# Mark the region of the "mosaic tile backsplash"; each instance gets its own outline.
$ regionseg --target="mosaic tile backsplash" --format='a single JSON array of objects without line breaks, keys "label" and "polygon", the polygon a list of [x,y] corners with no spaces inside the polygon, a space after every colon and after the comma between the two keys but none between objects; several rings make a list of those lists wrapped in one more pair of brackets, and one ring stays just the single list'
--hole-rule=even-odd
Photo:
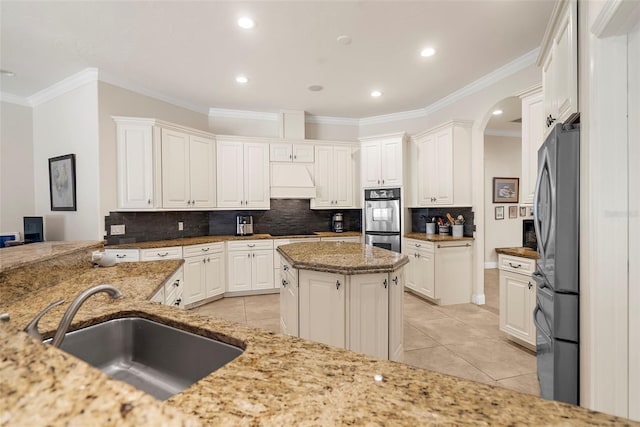
[{"label": "mosaic tile backsplash", "polygon": [[473,237],[473,232],[475,231],[474,214],[471,207],[443,207],[441,208],[414,208],[410,209],[411,213],[412,231],[426,233],[426,218],[441,217],[447,222],[446,215],[448,213],[452,215],[456,219],[458,215],[462,215],[465,219],[464,228],[464,236]]},{"label": "mosaic tile backsplash", "polygon": [[[344,216],[344,231],[362,231],[361,214],[361,209],[311,210],[309,199],[271,199],[271,210],[249,211],[181,211],[153,212],[111,212],[105,219],[105,239],[108,244],[119,244],[211,235],[234,235],[236,231],[236,215],[253,215],[255,234],[267,233],[276,235],[295,234],[304,234],[315,231],[331,231],[331,220],[334,213],[341,212]],[[125,224],[125,235],[110,236],[110,225]],[[178,231],[178,221],[183,221],[184,230]]]}]

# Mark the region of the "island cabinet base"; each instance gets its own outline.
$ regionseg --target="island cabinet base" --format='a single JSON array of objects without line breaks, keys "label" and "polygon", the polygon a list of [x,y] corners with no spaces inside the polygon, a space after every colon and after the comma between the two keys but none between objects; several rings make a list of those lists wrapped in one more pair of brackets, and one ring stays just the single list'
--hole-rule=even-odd
[{"label": "island cabinet base", "polygon": [[[403,286],[404,278],[402,268],[392,272],[352,275],[304,270],[298,270],[298,313],[299,337],[381,358],[398,361],[403,357]],[[281,291],[281,325],[284,332],[295,336],[291,312],[294,305],[293,291],[284,289],[296,284],[294,280],[283,274],[283,287]],[[295,270],[282,268],[289,273]]]}]

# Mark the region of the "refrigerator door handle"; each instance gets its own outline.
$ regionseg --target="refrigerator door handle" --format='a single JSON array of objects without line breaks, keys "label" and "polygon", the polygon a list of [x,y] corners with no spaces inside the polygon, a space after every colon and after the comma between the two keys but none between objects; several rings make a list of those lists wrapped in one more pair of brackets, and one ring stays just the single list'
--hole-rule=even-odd
[{"label": "refrigerator door handle", "polygon": [[536,283],[540,289],[543,289],[548,288],[546,289],[554,290],[548,284],[548,280],[545,274],[539,270],[537,268],[536,270],[532,275],[533,278]]},{"label": "refrigerator door handle", "polygon": [[541,182],[542,178],[544,174],[544,171],[547,166],[549,161],[548,157],[548,153],[545,149],[543,156],[543,161],[540,163],[537,175],[536,183],[535,187],[533,204],[534,224],[538,249],[541,258],[545,258],[545,247],[541,240],[542,235],[541,233],[542,231],[540,227],[539,220],[540,222],[539,213],[539,202]]},{"label": "refrigerator door handle", "polygon": [[539,331],[543,334],[549,343],[553,342],[552,341],[552,338],[550,334],[545,331],[545,330],[537,318],[537,314],[540,310],[541,311],[540,307],[537,303],[536,306],[533,312],[533,317],[534,323]]}]

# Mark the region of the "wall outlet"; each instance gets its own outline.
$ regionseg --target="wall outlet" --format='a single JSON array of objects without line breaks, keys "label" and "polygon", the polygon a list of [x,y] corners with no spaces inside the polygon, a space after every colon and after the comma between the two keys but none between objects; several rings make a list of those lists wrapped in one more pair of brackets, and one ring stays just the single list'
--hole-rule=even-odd
[{"label": "wall outlet", "polygon": [[124,235],[125,233],[125,225],[123,224],[119,225],[111,225],[110,228],[110,234],[113,235]]},{"label": "wall outlet", "polygon": [[178,224],[178,230],[180,231],[184,230],[184,223],[181,221],[179,221]]}]

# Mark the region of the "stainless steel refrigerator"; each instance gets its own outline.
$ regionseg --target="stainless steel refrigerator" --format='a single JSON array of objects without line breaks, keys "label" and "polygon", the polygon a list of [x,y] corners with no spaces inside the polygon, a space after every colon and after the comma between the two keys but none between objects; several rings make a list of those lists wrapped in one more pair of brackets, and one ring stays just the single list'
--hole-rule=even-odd
[{"label": "stainless steel refrigerator", "polygon": [[538,244],[539,259],[534,277],[537,285],[536,306],[533,314],[537,332],[537,371],[542,397],[578,405],[579,401],[579,139],[579,125],[567,125],[557,124],[538,152],[538,172],[534,202],[534,222]]}]

